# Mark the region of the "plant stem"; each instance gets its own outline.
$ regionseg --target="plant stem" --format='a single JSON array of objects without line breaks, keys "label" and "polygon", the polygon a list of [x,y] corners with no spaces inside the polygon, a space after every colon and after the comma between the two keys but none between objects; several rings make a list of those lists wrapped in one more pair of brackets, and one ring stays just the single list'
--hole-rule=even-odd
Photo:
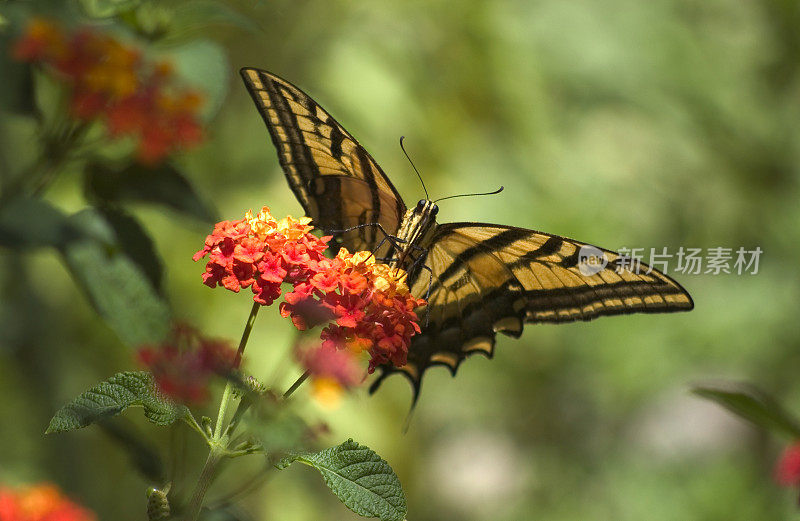
[{"label": "plant stem", "polygon": [[310,371],[307,370],[297,379],[283,395],[284,400],[291,396],[310,375]]},{"label": "plant stem", "polygon": [[[225,422],[225,418],[233,397],[234,386],[230,378],[224,389],[213,434],[210,442],[210,451],[190,500],[185,518],[188,521],[196,521],[202,508],[203,500],[208,489],[215,476],[217,467],[223,456],[227,451],[229,439],[227,434],[228,426]],[[257,314],[260,308],[260,304],[254,302],[239,344],[234,367],[238,368]]]},{"label": "plant stem", "polygon": [[221,454],[216,447],[212,447],[202,470],[188,507],[185,519],[188,521],[196,521],[202,508],[203,500],[207,491],[210,486],[216,472],[217,466],[221,458]]},{"label": "plant stem", "polygon": [[254,302],[240,342],[238,348],[234,367],[238,368],[241,362],[241,358],[258,312],[261,306],[258,302]]}]

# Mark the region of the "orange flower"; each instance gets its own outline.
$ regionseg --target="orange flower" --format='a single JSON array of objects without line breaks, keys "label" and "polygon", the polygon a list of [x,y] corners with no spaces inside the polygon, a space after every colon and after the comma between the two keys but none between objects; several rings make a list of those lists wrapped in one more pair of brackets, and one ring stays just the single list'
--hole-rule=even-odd
[{"label": "orange flower", "polygon": [[330,237],[318,238],[311,234],[310,218],[305,217],[297,220],[288,217],[277,221],[265,206],[255,217],[248,211],[243,220],[220,222],[206,239],[204,248],[194,255],[194,261],[209,256],[202,282],[213,288],[220,285],[234,292],[249,286],[255,295],[253,299],[263,305],[271,305],[281,294],[281,283],[288,283],[294,286],[280,305],[281,316],[290,317],[297,329],[304,330],[319,324],[329,323],[322,331],[323,346],[331,351],[341,350],[357,353],[367,351],[371,356],[369,371],[382,364],[405,365],[411,338],[420,331],[414,308],[424,304],[424,300],[413,298],[405,281],[408,275],[402,270],[378,263],[370,252],[349,253],[344,247],[333,260],[322,256]]},{"label": "orange flower", "polygon": [[66,498],[56,486],[45,483],[17,489],[0,486],[0,521],[96,521],[96,516],[92,512]]},{"label": "orange flower", "polygon": [[74,118],[85,121],[100,119],[105,122],[109,137],[133,136],[138,142],[138,159],[147,164],[157,163],[176,150],[192,147],[202,141],[203,133],[198,116],[203,97],[198,93],[178,86],[172,74],[172,67],[164,62],[150,63],[142,59],[140,51],[124,44],[112,36],[89,29],[83,29],[67,35],[57,23],[37,18],[31,21],[26,31],[14,46],[12,53],[16,60],[44,65],[66,84],[71,92],[70,114]]}]

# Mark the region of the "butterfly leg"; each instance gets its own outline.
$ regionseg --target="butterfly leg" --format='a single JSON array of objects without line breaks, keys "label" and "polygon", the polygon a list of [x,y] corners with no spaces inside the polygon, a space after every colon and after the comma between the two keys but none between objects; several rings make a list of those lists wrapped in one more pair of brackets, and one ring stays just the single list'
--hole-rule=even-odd
[{"label": "butterfly leg", "polygon": [[346,229],[340,230],[329,230],[328,233],[335,234],[341,234],[345,233],[359,229],[373,226],[378,228],[384,235],[385,239],[402,243],[406,242],[405,240],[393,235],[389,233],[384,229],[380,223],[376,222],[372,223],[367,223],[354,226]]},{"label": "butterfly leg", "polygon": [[331,230],[327,233],[336,234],[341,234],[367,227],[375,227],[383,233],[384,237],[373,250],[372,252],[373,256],[383,245],[387,240],[391,244],[393,248],[400,250],[399,244],[407,242],[407,241],[398,237],[388,233],[382,226],[380,223],[374,222],[376,223],[367,223],[355,226],[342,230]]}]

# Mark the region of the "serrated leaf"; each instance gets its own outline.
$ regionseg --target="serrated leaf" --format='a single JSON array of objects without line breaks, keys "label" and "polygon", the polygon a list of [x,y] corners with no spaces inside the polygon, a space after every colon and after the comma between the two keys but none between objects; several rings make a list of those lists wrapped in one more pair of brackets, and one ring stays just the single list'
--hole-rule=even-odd
[{"label": "serrated leaf", "polygon": [[319,470],[325,482],[335,495],[349,508],[355,513],[365,517],[377,517],[384,521],[403,521],[407,511],[406,500],[399,479],[386,461],[369,448],[350,439],[340,445],[312,454],[295,454],[285,457],[275,466],[282,470],[295,461],[300,461]]},{"label": "serrated leaf", "polygon": [[748,386],[740,386],[736,388],[727,388],[707,386],[693,388],[694,394],[713,401],[721,405],[730,411],[756,425],[769,430],[778,431],[795,439],[800,438],[800,425],[797,420],[784,410],[776,400],[766,393]]},{"label": "serrated leaf", "polygon": [[159,295],[144,272],[125,252],[113,229],[99,212],[90,208],[71,217],[71,223],[92,238],[71,241],[62,248],[63,257],[75,280],[83,289],[97,312],[117,334],[122,341],[132,346],[157,342],[163,339],[169,331],[170,313],[168,305]]},{"label": "serrated leaf", "polygon": [[137,164],[132,164],[118,170],[103,165],[95,164],[87,167],[84,182],[84,189],[87,199],[99,204],[133,202],[142,202],[162,205],[205,222],[212,223],[219,221],[216,210],[202,199],[185,176],[174,165],[164,164],[150,168]]},{"label": "serrated leaf", "polygon": [[145,417],[150,421],[158,425],[169,425],[186,416],[188,409],[184,406],[173,402],[159,392],[150,373],[143,371],[119,373],[83,393],[56,413],[50,422],[45,434],[59,433],[82,428],[96,422],[115,416],[131,406],[143,406]]}]

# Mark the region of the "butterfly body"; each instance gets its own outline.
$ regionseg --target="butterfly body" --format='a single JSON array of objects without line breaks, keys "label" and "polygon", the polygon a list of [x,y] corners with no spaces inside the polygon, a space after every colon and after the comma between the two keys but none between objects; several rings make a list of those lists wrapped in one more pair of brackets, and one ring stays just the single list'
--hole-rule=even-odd
[{"label": "butterfly body", "polygon": [[395,235],[387,237],[393,244],[385,260],[393,267],[399,267],[410,273],[412,277],[424,266],[425,257],[428,251],[427,247],[431,242],[437,225],[435,219],[438,212],[438,206],[432,201],[423,199],[418,202],[416,207],[406,212]]},{"label": "butterfly body", "polygon": [[414,296],[428,300],[421,312],[422,333],[414,337],[408,355],[408,363],[402,367],[385,366],[370,390],[376,389],[386,376],[398,371],[410,379],[417,397],[425,370],[436,365],[446,366],[454,375],[461,362],[472,353],[493,356],[496,332],[519,338],[525,323],[560,323],[635,312],[654,313],[692,310],[693,303],[688,293],[675,281],[656,270],[610,251],[557,235],[510,226],[469,222],[436,224],[437,204],[424,198],[410,210],[379,165],[355,139],[307,94],[282,78],[262,70],[247,68],[240,70],[247,87],[266,124],[290,186],[314,224],[333,235],[338,244],[352,250],[374,251],[377,257],[408,272],[408,283]]}]

